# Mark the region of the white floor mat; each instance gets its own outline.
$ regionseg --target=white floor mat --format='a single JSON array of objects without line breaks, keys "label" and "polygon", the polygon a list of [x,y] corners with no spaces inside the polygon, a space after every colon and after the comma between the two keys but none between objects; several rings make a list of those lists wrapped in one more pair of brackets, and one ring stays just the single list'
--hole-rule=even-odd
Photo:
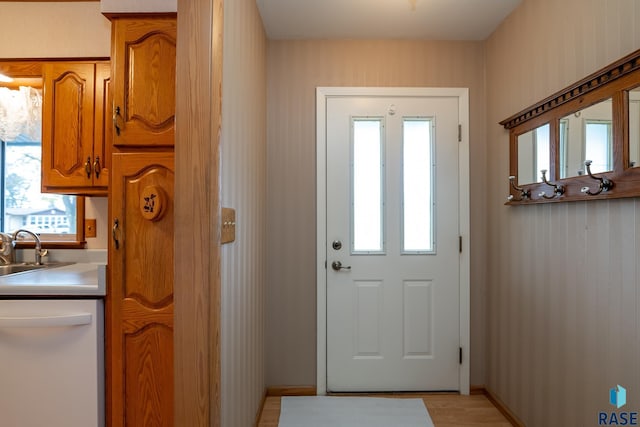
[{"label": "white floor mat", "polygon": [[282,397],[279,427],[420,427],[433,427],[432,421],[422,399],[408,399],[361,397],[348,397],[307,396],[303,397]]}]

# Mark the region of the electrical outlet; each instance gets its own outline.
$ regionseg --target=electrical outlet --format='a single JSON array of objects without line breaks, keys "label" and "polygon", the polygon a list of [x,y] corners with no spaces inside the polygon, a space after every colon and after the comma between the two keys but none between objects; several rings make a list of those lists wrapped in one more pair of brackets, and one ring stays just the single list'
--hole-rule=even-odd
[{"label": "electrical outlet", "polygon": [[85,219],[85,238],[93,238],[97,237],[96,223],[96,219]]}]

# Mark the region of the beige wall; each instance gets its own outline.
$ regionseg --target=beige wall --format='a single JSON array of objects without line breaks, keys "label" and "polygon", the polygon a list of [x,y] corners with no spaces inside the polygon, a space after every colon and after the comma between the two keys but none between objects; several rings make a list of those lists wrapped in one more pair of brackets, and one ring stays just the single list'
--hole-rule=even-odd
[{"label": "beige wall", "polygon": [[498,125],[499,121],[544,98],[640,47],[640,7],[636,1],[564,0],[525,0],[486,42],[488,174],[488,247],[489,259],[487,311],[487,385],[529,426],[576,426],[597,425],[597,411],[611,411],[607,390],[618,383],[628,388],[629,411],[640,408],[640,275],[637,265],[640,258],[640,203],[639,199],[582,202],[513,207],[502,206],[508,191],[508,133]]},{"label": "beige wall", "polygon": [[221,256],[222,286],[221,341],[222,382],[221,386],[222,406],[222,427],[240,427],[253,425],[265,391],[265,345],[264,340],[266,255],[266,38],[254,0],[236,0],[224,3],[223,84],[222,91],[221,190],[222,206],[235,208],[237,227],[236,242],[222,246]]},{"label": "beige wall", "polygon": [[0,52],[0,58],[34,58],[57,57],[110,57],[110,21],[100,13],[100,2],[61,2],[57,3],[19,2],[0,2],[0,14],[2,18]]},{"label": "beige wall", "polygon": [[[0,16],[2,20],[0,27],[0,58],[93,57],[110,57],[110,22],[100,12],[100,2],[46,3],[0,2]],[[108,240],[107,205],[106,198],[86,198],[86,218],[97,218],[97,237],[87,239],[87,249],[106,249]]]},{"label": "beige wall", "polygon": [[268,41],[268,140],[268,193],[267,262],[268,281],[267,302],[267,385],[316,385],[316,260],[315,113],[315,87],[320,86],[441,86],[470,88],[471,148],[471,165],[472,299],[472,384],[484,383],[484,335],[485,241],[485,195],[484,186],[485,166],[484,65],[482,44],[474,42],[364,41]]}]

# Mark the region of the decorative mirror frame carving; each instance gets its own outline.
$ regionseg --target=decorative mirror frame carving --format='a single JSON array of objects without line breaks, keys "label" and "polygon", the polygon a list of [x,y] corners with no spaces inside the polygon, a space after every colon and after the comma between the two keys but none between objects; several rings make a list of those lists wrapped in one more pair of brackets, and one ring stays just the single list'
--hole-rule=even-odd
[{"label": "decorative mirror frame carving", "polygon": [[[640,49],[621,59],[499,123],[510,131],[510,164],[509,173],[513,179],[509,188],[509,204],[551,203],[569,201],[634,197],[640,196],[640,167],[631,167],[629,152],[629,102],[628,91],[640,86]],[[598,173],[593,176],[585,175],[560,179],[559,169],[560,119],[569,114],[576,112],[608,98],[612,98],[613,102],[612,130],[613,134],[613,168],[611,172]],[[554,190],[545,182],[529,184],[518,186],[518,159],[517,144],[518,136],[547,123],[550,125],[550,166],[546,178],[552,184],[563,187],[564,191],[551,198],[542,197],[540,193],[551,194]],[[602,191],[594,194],[603,180],[611,184]]]}]

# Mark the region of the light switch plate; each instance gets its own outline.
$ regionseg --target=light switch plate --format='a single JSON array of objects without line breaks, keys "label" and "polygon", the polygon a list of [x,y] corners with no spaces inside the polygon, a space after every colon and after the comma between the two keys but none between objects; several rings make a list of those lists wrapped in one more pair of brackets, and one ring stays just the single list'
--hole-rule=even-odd
[{"label": "light switch plate", "polygon": [[222,207],[221,223],[221,244],[231,243],[231,242],[235,241],[236,219],[236,214],[235,209]]},{"label": "light switch plate", "polygon": [[96,219],[85,219],[85,238],[96,238],[97,236],[96,223]]}]

